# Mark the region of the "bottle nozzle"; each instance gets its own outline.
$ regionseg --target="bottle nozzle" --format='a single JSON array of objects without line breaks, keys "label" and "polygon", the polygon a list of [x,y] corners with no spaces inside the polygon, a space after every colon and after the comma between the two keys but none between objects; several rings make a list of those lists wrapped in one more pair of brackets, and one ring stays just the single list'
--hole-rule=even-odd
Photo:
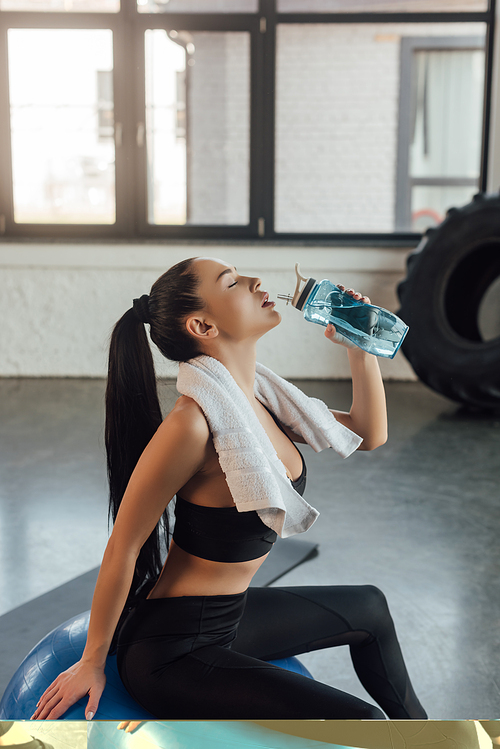
[{"label": "bottle nozzle", "polygon": [[277,298],[282,300],[286,300],[287,304],[293,301],[293,296],[289,294],[277,294]]}]

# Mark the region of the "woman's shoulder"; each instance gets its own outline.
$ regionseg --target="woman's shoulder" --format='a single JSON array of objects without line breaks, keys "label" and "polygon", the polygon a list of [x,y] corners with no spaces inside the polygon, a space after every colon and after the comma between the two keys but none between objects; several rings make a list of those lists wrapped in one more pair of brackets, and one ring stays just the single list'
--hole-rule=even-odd
[{"label": "woman's shoulder", "polygon": [[197,402],[192,398],[186,395],[180,395],[169,415],[174,414],[182,414],[187,418],[198,421],[202,420],[207,423],[203,411]]},{"label": "woman's shoulder", "polygon": [[204,414],[199,405],[191,398],[182,394],[177,400],[173,408],[163,421],[158,431],[163,432],[167,431],[171,434],[173,430],[181,436],[185,437],[206,443],[210,437],[210,430]]},{"label": "woman's shoulder", "polygon": [[179,465],[189,462],[190,470],[198,470],[205,464],[207,452],[210,448],[211,436],[209,428],[203,413],[197,404],[192,399],[181,396],[173,408],[160,425],[146,449],[151,456],[156,453],[160,461],[164,461],[165,457]]}]

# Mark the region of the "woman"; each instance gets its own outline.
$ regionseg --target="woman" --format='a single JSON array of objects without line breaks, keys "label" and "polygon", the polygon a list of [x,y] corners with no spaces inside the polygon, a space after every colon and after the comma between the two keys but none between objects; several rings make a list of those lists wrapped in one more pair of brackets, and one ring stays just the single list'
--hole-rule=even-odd
[{"label": "woman", "polygon": [[[427,718],[412,688],[383,594],[371,586],[339,586],[247,589],[267,553],[270,539],[255,541],[254,524],[273,535],[254,511],[237,513],[204,412],[193,398],[182,396],[163,422],[155,387],[153,363],[143,323],[149,323],[151,338],[167,358],[184,363],[204,355],[227,371],[268,437],[296,492],[301,493],[305,479],[303,459],[293,442],[304,440],[276,420],[255,396],[256,341],[282,319],[257,278],[244,277],[225,262],[205,257],[186,260],[169,269],[116,325],[111,342],[107,394],[106,441],[114,528],[106,548],[94,596],[86,647],[80,661],[58,677],[43,695],[32,718],[57,718],[88,692],[86,719],[94,717],[105,682],[104,665],[116,627],[118,663],[123,682],[135,699],[158,718],[385,718],[381,710],[351,695],[264,662],[268,659],[349,643],[355,669],[365,688],[391,718]],[[384,390],[376,358],[354,347],[348,349],[353,381],[353,401],[350,413],[332,412],[343,427],[359,435],[360,449],[371,450],[385,442],[387,430]],[[173,495],[177,495],[177,523],[166,561],[161,567],[159,524]],[[325,336],[335,341],[335,328],[328,326]],[[234,537],[240,537],[241,555],[235,547]],[[370,300],[351,290],[354,299]]]}]

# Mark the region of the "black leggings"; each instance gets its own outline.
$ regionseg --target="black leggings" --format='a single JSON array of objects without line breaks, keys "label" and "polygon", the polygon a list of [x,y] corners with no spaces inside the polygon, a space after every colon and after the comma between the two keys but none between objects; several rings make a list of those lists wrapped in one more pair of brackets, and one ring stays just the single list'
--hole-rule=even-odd
[{"label": "black leggings", "polygon": [[135,699],[157,718],[202,719],[310,719],[385,718],[381,710],[353,696],[299,674],[282,669],[264,661],[340,645],[349,645],[355,670],[364,687],[390,718],[427,718],[411,686],[385,597],[374,586],[309,586],[278,588],[252,588],[239,595],[168,598],[142,601],[124,623],[118,641],[118,667],[125,686]]}]

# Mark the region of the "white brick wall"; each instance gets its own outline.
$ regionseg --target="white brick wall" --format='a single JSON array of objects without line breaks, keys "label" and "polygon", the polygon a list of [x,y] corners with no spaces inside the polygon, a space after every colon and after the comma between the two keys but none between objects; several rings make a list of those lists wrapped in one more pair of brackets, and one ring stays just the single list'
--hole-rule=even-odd
[{"label": "white brick wall", "polygon": [[[288,293],[295,288],[294,262],[300,262],[303,274],[320,279],[325,277],[358,289],[370,296],[374,303],[395,310],[398,306],[395,290],[397,281],[403,276],[407,251],[399,249],[383,249],[251,246],[184,245],[146,244],[30,244],[2,243],[0,247],[0,376],[76,376],[105,377],[108,341],[113,325],[132,304],[133,298],[148,292],[153,282],[169,267],[185,257],[204,255],[214,256],[235,265],[240,273],[261,277],[263,287],[275,299],[278,292]],[[304,322],[300,312],[282,302],[277,303],[283,317],[282,323],[259,341],[258,351],[259,359],[283,376],[302,378],[346,378],[350,376],[345,349],[325,340],[323,327]],[[381,362],[385,378],[414,379],[414,374],[400,352],[394,360]],[[158,354],[156,358],[159,376],[175,376],[176,367]]]}]

